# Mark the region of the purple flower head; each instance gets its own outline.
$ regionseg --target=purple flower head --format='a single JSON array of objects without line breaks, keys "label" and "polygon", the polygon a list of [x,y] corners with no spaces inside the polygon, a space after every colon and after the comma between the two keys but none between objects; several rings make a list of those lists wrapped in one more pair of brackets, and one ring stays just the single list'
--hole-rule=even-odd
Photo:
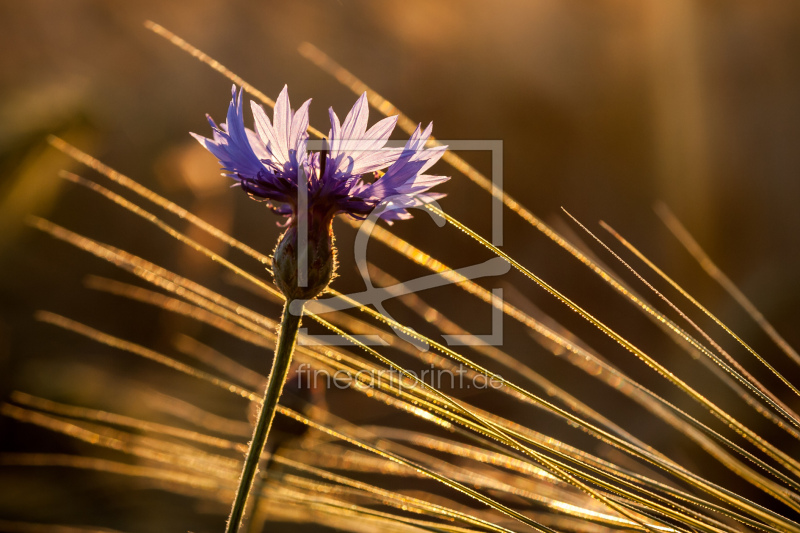
[{"label": "purple flower head", "polygon": [[213,135],[211,139],[191,134],[219,160],[223,170],[253,197],[267,200],[274,211],[289,218],[290,225],[296,216],[299,186],[306,180],[309,213],[326,221],[342,212],[356,218],[366,218],[378,205],[382,207],[380,217],[389,222],[411,218],[407,209],[444,196],[426,191],[450,178],[424,174],[443,154],[447,147],[424,148],[431,134],[432,124],[422,131],[419,126],[403,148],[393,148],[385,146],[397,122],[397,116],[383,119],[368,129],[368,105],[365,93],[359,98],[342,123],[332,109],[329,110],[331,129],[323,149],[315,153],[307,152],[310,99],[295,112],[291,110],[287,87],[282,90],[276,102],[272,122],[260,105],[250,102],[255,121],[255,131],[244,127],[243,104],[243,90],[237,91],[234,85],[226,122],[218,126],[209,116]]}]

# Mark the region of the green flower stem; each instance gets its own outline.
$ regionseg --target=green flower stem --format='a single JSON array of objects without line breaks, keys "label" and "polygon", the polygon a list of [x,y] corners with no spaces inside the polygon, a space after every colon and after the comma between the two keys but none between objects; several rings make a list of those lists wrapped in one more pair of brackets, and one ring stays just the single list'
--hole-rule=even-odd
[{"label": "green flower stem", "polygon": [[241,525],[249,494],[251,490],[260,459],[272,425],[276,408],[286,380],[295,346],[302,313],[296,315],[291,313],[289,309],[291,302],[287,301],[284,307],[278,342],[275,353],[272,369],[267,382],[265,395],[245,461],[236,495],[226,529],[226,533],[237,533]]}]

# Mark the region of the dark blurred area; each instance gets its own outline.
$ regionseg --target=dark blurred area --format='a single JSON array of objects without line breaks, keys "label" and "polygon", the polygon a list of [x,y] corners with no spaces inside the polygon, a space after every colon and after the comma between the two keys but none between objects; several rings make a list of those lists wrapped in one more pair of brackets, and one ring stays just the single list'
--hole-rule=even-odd
[{"label": "dark blurred area", "polygon": [[[56,176],[61,168],[102,180],[46,144],[48,133],[62,137],[259,250],[270,253],[279,234],[275,216],[220,178],[217,163],[187,133],[210,135],[205,112],[222,122],[230,94],[229,81],[142,26],[148,18],[180,35],[274,98],[286,83],[295,107],[312,96],[311,124],[327,133],[329,105],[343,118],[356,96],[298,54],[298,44],[311,41],[418,122],[434,121],[434,135],[441,139],[503,140],[504,190],[560,231],[581,231],[563,218],[562,206],[605,239],[596,222],[604,219],[789,376],[798,372],[725,292],[709,279],[653,213],[654,202],[665,201],[711,256],[794,347],[800,342],[800,4],[775,1],[614,1],[540,0],[488,1],[358,0],[137,2],[31,0],[0,3],[0,395],[5,399],[15,390],[145,417],[148,413],[119,391],[128,381],[192,400],[207,410],[232,418],[246,417],[247,403],[230,401],[222,392],[197,395],[192,381],[33,319],[35,310],[46,309],[167,353],[177,332],[192,335],[264,374],[270,360],[258,349],[214,333],[186,319],[86,288],[83,279],[89,273],[135,281],[111,266],[25,225],[30,213],[161,264],[276,318],[280,309],[226,283],[222,268],[185,248],[131,214]],[[103,525],[126,531],[219,531],[225,510],[194,508],[190,498],[143,488],[127,501],[110,495],[130,481],[63,469],[44,485],[45,472],[4,466],[0,476],[0,519]],[[514,214],[505,211],[503,249],[679,372],[692,373],[692,361],[590,272]],[[501,284],[509,301],[523,308],[531,301],[673,402],[684,401],[654,374],[521,276],[510,274]],[[423,213],[392,230],[453,268],[486,260],[490,254],[452,229],[436,229]],[[441,207],[485,236],[491,235],[489,195],[443,162],[437,172],[452,175]],[[4,418],[0,420],[0,452],[97,453],[88,445]],[[421,295],[472,332],[489,326],[490,309],[451,287]],[[548,355],[509,319],[505,348],[546,374],[560,375],[567,364]],[[364,290],[352,258],[353,230],[340,223],[336,228],[342,263],[335,287],[344,292]],[[425,272],[374,243],[368,257],[402,280]],[[627,417],[648,416],[586,386],[584,398],[624,423]],[[353,411],[353,396],[343,411],[354,423],[403,418],[382,405]],[[632,431],[655,444],[667,439],[643,419]],[[459,154],[486,174],[492,169],[488,153]],[[664,444],[664,449],[692,465],[698,452]],[[747,359],[746,366],[770,385],[780,383]],[[229,258],[231,253],[201,234],[190,234]],[[594,244],[590,247],[619,273],[625,270]],[[414,323],[417,317],[389,305],[398,320]],[[517,405],[497,410],[512,418],[526,412]],[[164,509],[182,508],[165,519]],[[573,383],[591,383],[584,375]]]}]

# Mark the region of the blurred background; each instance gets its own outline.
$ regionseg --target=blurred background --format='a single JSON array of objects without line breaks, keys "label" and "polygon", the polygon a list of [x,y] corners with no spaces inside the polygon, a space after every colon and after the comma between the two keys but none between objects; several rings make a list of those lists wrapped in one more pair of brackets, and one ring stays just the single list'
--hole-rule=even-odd
[{"label": "blurred background", "polygon": [[[0,2],[0,396],[21,390],[60,400],[147,415],[118,391],[126,379],[187,398],[221,415],[241,418],[247,406],[227,404],[223,394],[196,395],[191,382],[33,319],[36,309],[52,310],[146,346],[168,351],[177,332],[201,338],[263,373],[270,363],[259,350],[221,338],[186,320],[85,288],[86,274],[122,277],[113,267],[25,226],[26,214],[42,216],[78,232],[153,260],[276,317],[279,310],[226,283],[220,267],[182,247],[135,217],[56,177],[60,168],[91,174],[46,144],[48,133],[60,136],[263,252],[270,252],[280,232],[274,215],[236,190],[230,191],[215,162],[187,133],[210,134],[204,113],[222,122],[230,94],[230,82],[142,26],[146,19],[158,22],[206,52],[273,98],[288,83],[294,107],[312,96],[311,124],[327,133],[329,105],[343,118],[356,97],[296,52],[299,44],[311,41],[418,122],[433,121],[437,138],[503,140],[504,187],[511,196],[560,230],[576,231],[562,219],[562,206],[605,238],[596,222],[609,222],[785,373],[798,373],[724,291],[710,281],[654,214],[654,202],[665,201],[716,262],[794,346],[800,345],[800,7],[790,2],[605,0],[401,1],[342,0],[278,2],[230,0],[108,2],[99,0]],[[0,470],[0,519],[103,525],[129,531],[216,530],[223,519],[217,509],[204,517],[190,506],[166,520],[164,510],[178,504],[152,489],[122,500],[116,491],[131,481],[69,471],[50,473],[14,466]],[[693,373],[690,359],[576,261],[512,213],[506,211],[503,249],[681,373],[689,373],[701,388],[710,377]],[[645,368],[520,275],[483,283],[502,288],[512,304],[540,307],[621,366],[679,405],[684,401]],[[434,228],[428,216],[394,227],[400,235],[456,268],[487,259],[489,254],[452,230]],[[442,162],[437,173],[452,175],[442,207],[487,237],[491,233],[489,195]],[[0,451],[88,451],[70,439],[0,418]],[[698,460],[631,406],[586,388],[587,401],[625,421],[643,417],[634,430],[690,463]],[[472,332],[488,333],[489,307],[445,287],[430,294],[431,301]],[[506,348],[543,372],[559,376],[565,363],[549,355],[514,324],[508,324]],[[335,286],[342,291],[364,289],[351,257],[353,231],[341,223],[336,231],[343,263]],[[423,270],[372,243],[369,257],[401,280],[422,274]],[[492,167],[488,153],[459,154],[487,174]],[[420,320],[401,308],[389,306],[399,320]],[[350,417],[393,417],[375,408]],[[749,365],[770,387],[778,383]]]}]

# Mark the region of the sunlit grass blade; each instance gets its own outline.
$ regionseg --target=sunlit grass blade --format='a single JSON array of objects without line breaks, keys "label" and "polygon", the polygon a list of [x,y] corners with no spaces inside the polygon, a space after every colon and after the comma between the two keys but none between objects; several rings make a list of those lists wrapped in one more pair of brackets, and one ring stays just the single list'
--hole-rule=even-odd
[{"label": "sunlit grass blade", "polygon": [[[557,385],[510,355],[496,347],[475,341],[471,345],[472,349],[486,356],[518,374],[542,389],[550,396],[557,398],[572,410],[625,439],[641,447],[646,447],[645,444],[621,427],[579,400]],[[437,328],[444,334],[461,336],[467,338],[471,334],[446,317],[439,311],[426,303],[416,293],[410,293],[398,298],[409,308],[427,320],[436,324]],[[370,265],[373,279],[383,284],[397,284],[398,280],[374,265]]]},{"label": "sunlit grass blade", "polygon": [[[325,486],[319,483],[313,484],[314,490],[292,490],[289,482],[277,490],[269,494],[269,502],[265,502],[271,509],[274,504],[281,505],[290,502],[300,502],[306,510],[306,513],[321,512],[328,516],[326,520],[319,519],[318,523],[328,526],[334,525],[339,529],[350,531],[358,531],[417,532],[461,533],[468,530],[458,527],[400,516],[367,508],[344,501],[317,495],[325,492]],[[331,523],[331,516],[346,519],[348,522],[337,522]]]},{"label": "sunlit grass blade", "polygon": [[[398,115],[398,127],[410,135],[418,125],[396,107],[311,43],[303,42],[298,49],[301,54],[323,70],[333,76],[344,85],[357,94],[366,91],[369,102],[372,106],[384,115]],[[542,223],[493,183],[456,154],[451,151],[446,151],[442,158],[457,170],[498,199],[502,200],[504,204],[534,225]],[[434,146],[437,142],[434,137],[430,137],[430,144]]]},{"label": "sunlit grass blade", "polygon": [[[105,428],[83,426],[81,422],[64,420],[42,413],[8,404],[4,404],[1,409],[3,414],[25,423],[29,423],[55,431],[96,446],[112,449],[133,456],[178,468],[167,469],[153,468],[134,474],[184,484],[207,490],[219,490],[220,480],[228,478],[231,486],[235,482],[236,472],[217,460],[211,461],[212,455],[165,441],[160,441],[162,445],[153,447],[154,438],[146,443],[144,438],[138,437],[140,442],[130,439],[130,434]],[[80,464],[91,464],[78,462],[82,459],[91,460],[92,458],[68,456],[68,460]],[[69,466],[70,462],[65,462],[64,466]],[[187,469],[194,473],[186,474]]]},{"label": "sunlit grass blade", "polygon": [[137,405],[141,405],[154,414],[160,413],[207,432],[234,438],[246,438],[250,436],[251,430],[250,424],[245,421],[227,418],[205,410],[190,402],[148,387],[143,387],[137,384],[131,400]]},{"label": "sunlit grass blade", "polygon": [[800,366],[800,354],[784,339],[755,306],[749,298],[721,271],[687,230],[665,204],[659,202],[655,207],[655,211],[667,227],[707,273],[713,279],[729,293],[784,353]]},{"label": "sunlit grass blade", "polygon": [[[627,268],[654,293],[674,310],[709,342],[735,369],[728,366],[714,355],[709,353],[712,360],[737,380],[763,399],[787,420],[795,426],[800,427],[799,416],[779,401],[775,401],[774,396],[748,373],[721,347],[701,328],[670,300],[659,291],[592,232],[571,215],[567,213],[575,222]],[[796,392],[800,393],[781,375],[765,362],[764,363]],[[762,415],[767,413],[760,404],[752,404]],[[762,359],[753,350],[742,341],[745,347],[758,358]],[[780,426],[785,426],[780,421],[770,418]],[[795,436],[799,435],[795,432],[790,432]]]},{"label": "sunlit grass blade", "polygon": [[[157,23],[148,20],[144,24],[146,28],[163,37],[179,48],[222,74],[237,85],[242,87],[249,93],[273,108],[276,103],[256,88],[245,81],[220,63]],[[310,127],[309,130],[313,132],[316,136],[322,137],[322,133]]]},{"label": "sunlit grass blade", "polygon": [[[173,346],[177,350],[229,377],[234,378],[249,387],[256,389],[261,388],[266,381],[266,376],[255,371],[224,355],[210,346],[204,344],[185,334],[178,334],[173,340]],[[266,347],[273,343],[268,341],[259,345]]]},{"label": "sunlit grass blade", "polygon": [[443,506],[432,504],[423,500],[383,489],[379,487],[325,471],[282,456],[275,456],[275,462],[318,477],[361,490],[391,505],[401,507],[408,505],[412,505],[429,513],[458,520],[464,523],[473,525],[489,531],[507,532],[508,530],[488,522]]},{"label": "sunlit grass blade", "polygon": [[239,386],[208,373],[167,357],[162,354],[141,346],[127,342],[75,321],[48,311],[39,311],[35,314],[37,319],[75,332],[91,338],[96,341],[110,346],[132,352],[143,357],[219,386],[251,401],[257,398],[255,394]]},{"label": "sunlit grass blade", "polygon": [[[709,340],[720,353],[743,375],[747,382],[752,383],[761,397],[767,397],[772,405],[796,426],[800,427],[799,416],[783,403],[771,392],[754,378],[726,352],[710,339],[711,338],[670,301],[649,284],[642,276],[626,263],[596,236],[591,235],[616,257],[650,288],[665,301],[705,337]],[[666,275],[609,226],[601,222],[606,229],[657,273],[723,329],[794,392],[800,396],[800,391],[792,383],[723,323],[692,297],[670,278]],[[791,433],[797,437],[797,432]],[[734,375],[738,380],[738,376]]]},{"label": "sunlit grass blade", "polygon": [[221,449],[236,450],[242,448],[241,444],[226,439],[215,437],[199,432],[144,420],[100,410],[68,405],[37,397],[16,390],[10,397],[13,402],[30,408],[47,411],[53,414],[95,422],[126,427],[146,432],[162,434]]},{"label": "sunlit grass blade", "polygon": [[[469,530],[459,527],[396,515],[353,504],[345,500],[339,500],[321,494],[335,494],[336,490],[324,484],[292,476],[284,476],[280,495],[288,495],[313,507],[321,507],[327,510],[334,509],[344,511],[348,514],[360,520],[369,517],[378,522],[383,522],[395,528],[399,526],[409,526],[409,531],[420,531],[446,533],[463,533],[476,530]],[[402,510],[413,513],[421,512],[412,505],[408,505]],[[291,487],[303,489],[300,491],[292,490]],[[510,532],[510,530],[502,529],[499,531]]]}]

